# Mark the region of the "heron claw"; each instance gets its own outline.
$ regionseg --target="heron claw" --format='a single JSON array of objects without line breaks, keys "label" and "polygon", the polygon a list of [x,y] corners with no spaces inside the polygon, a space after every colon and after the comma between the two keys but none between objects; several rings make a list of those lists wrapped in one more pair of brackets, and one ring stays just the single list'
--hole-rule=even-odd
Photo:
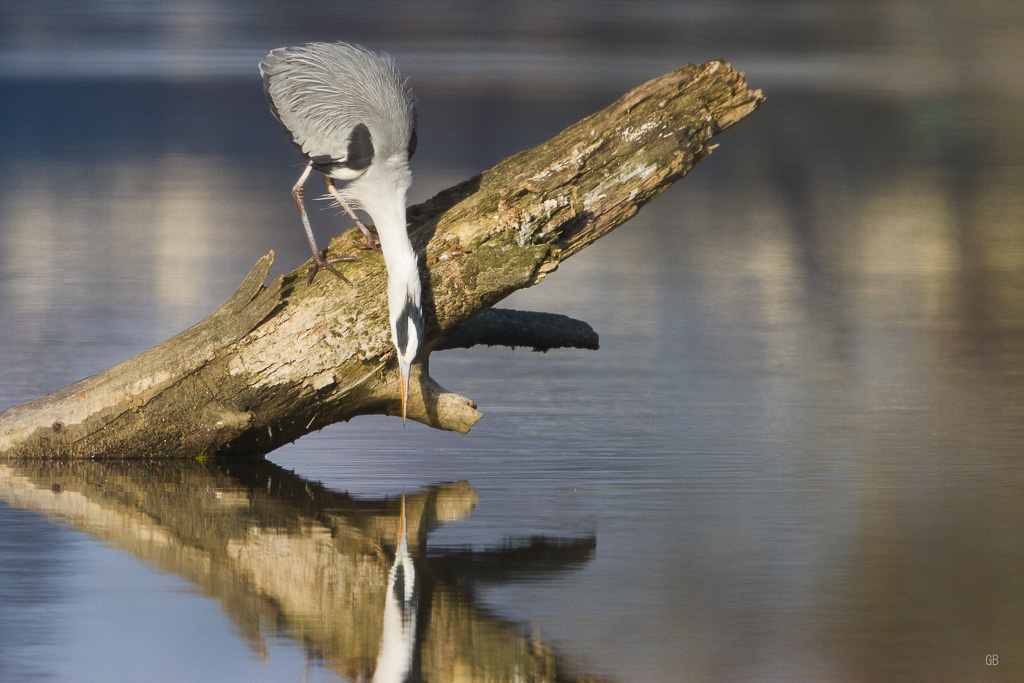
[{"label": "heron claw", "polygon": [[365,241],[356,243],[353,245],[356,249],[369,251],[373,251],[377,253],[382,253],[382,249],[380,245],[380,241],[375,237],[367,237]]},{"label": "heron claw", "polygon": [[307,280],[307,285],[311,284],[316,274],[322,269],[331,272],[347,284],[353,284],[346,277],[333,267],[332,263],[347,262],[356,262],[360,260],[356,257],[341,257],[330,259],[326,259],[318,253],[314,255],[313,262]]}]

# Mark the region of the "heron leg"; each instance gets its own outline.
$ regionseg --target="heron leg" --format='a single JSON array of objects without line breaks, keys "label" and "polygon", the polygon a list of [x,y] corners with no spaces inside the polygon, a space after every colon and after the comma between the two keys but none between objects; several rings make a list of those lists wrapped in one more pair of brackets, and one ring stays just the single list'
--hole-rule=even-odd
[{"label": "heron leg", "polygon": [[344,200],[333,183],[333,179],[329,176],[325,174],[325,183],[329,192],[338,203],[347,213],[360,229],[366,240],[366,245],[359,248],[371,249],[381,253],[380,241],[367,226],[361,221],[350,207]]},{"label": "heron leg", "polygon": [[325,269],[331,272],[346,283],[351,284],[349,280],[332,266],[331,263],[343,261],[357,261],[358,259],[351,257],[328,260],[323,257],[317,245],[307,214],[304,203],[304,191],[303,187],[313,168],[311,161],[305,169],[292,189],[292,196],[299,210],[303,224],[313,255],[313,263],[306,283],[311,283],[319,269]]}]

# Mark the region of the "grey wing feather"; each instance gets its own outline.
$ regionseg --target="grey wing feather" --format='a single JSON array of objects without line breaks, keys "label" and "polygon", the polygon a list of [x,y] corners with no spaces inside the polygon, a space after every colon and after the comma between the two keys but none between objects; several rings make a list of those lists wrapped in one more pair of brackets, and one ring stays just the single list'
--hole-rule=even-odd
[{"label": "grey wing feather", "polygon": [[388,156],[407,148],[413,129],[413,102],[411,93],[389,58],[346,43],[313,43],[304,46],[279,48],[270,52],[260,65],[265,91],[273,112],[289,131],[295,145],[309,158],[327,157],[336,162],[344,162],[347,158],[349,137],[359,122],[368,126],[376,153]]}]

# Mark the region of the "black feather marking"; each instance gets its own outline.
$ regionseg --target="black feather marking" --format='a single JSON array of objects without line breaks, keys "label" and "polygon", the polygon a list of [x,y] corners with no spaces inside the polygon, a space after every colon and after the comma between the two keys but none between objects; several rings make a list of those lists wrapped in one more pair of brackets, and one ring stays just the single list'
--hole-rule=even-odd
[{"label": "black feather marking", "polygon": [[401,311],[395,323],[395,331],[396,345],[401,355],[403,355],[407,352],[409,343],[409,327],[410,321],[416,328],[418,341],[422,341],[421,337],[422,325],[422,314],[419,307],[411,299],[407,298]]},{"label": "black feather marking", "polygon": [[399,601],[404,603],[405,591],[405,568],[399,564],[396,568],[394,587],[394,594]]},{"label": "black feather marking", "polygon": [[417,133],[414,127],[408,144],[407,151],[407,159],[411,159],[416,151],[417,145]]},{"label": "black feather marking", "polygon": [[315,155],[310,157],[316,169],[328,175],[340,168],[344,168],[356,171],[363,171],[371,164],[374,152],[370,131],[365,124],[359,123],[353,129],[348,141],[347,158],[343,160],[339,160],[328,154]]},{"label": "black feather marking", "polygon": [[338,161],[328,154],[323,154],[310,157],[310,160],[314,163],[314,168],[329,176],[335,169],[347,167],[344,163]]},{"label": "black feather marking", "polygon": [[404,309],[402,313],[396,321],[395,331],[397,347],[402,355],[404,353],[409,341],[408,329],[408,319]]},{"label": "black feather marking", "polygon": [[417,148],[418,136],[417,138],[418,116],[417,108],[414,105],[412,109],[412,131],[407,146],[407,160],[410,160],[413,156]]},{"label": "black feather marking", "polygon": [[353,170],[364,170],[371,164],[374,153],[374,149],[370,132],[365,123],[359,123],[354,128],[349,138],[347,154],[347,159],[343,162],[346,167]]}]

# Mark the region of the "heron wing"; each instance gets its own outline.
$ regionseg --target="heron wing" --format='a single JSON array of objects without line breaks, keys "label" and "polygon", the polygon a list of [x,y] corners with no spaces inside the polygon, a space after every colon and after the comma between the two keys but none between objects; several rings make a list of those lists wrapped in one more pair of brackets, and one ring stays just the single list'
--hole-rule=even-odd
[{"label": "heron wing", "polygon": [[316,43],[303,46],[280,48],[270,52],[260,65],[265,92],[274,114],[288,130],[294,143],[305,155],[321,165],[342,164],[358,170],[368,165],[377,139],[371,140],[366,124],[379,120],[381,94],[399,98],[402,110],[411,109],[411,96],[405,97],[405,87],[390,61],[364,49],[343,43],[330,44]]},{"label": "heron wing", "polygon": [[338,85],[336,76],[322,59],[299,48],[283,48],[271,52],[260,65],[264,81],[264,89],[273,111],[289,132],[295,145],[309,158],[326,157],[335,162],[344,162],[347,158],[347,143],[350,131],[358,121],[353,122],[345,114],[344,108],[339,101],[344,95]]}]

